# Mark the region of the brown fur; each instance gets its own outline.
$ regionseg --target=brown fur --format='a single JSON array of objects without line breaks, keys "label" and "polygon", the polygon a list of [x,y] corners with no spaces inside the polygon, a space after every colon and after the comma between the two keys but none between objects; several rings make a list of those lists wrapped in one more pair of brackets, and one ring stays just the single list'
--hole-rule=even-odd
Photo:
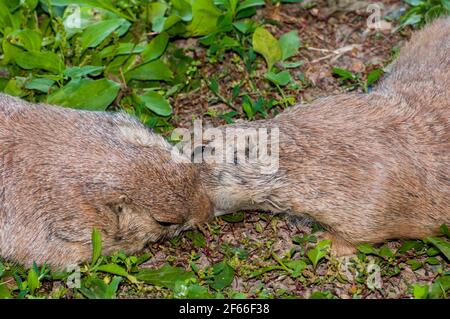
[{"label": "brown fur", "polygon": [[170,146],[159,136],[152,133],[136,120],[124,114],[80,111],[45,105],[30,104],[0,93],[0,256],[29,266],[34,262],[41,264],[45,262],[52,266],[63,266],[86,260],[91,256],[91,232],[94,227],[101,231],[105,255],[120,250],[131,253],[141,250],[146,243],[156,241],[207,220],[212,216],[209,199],[203,190],[198,169],[194,165],[175,162],[171,159]]},{"label": "brown fur", "polygon": [[217,211],[228,213],[243,209],[260,209],[311,217],[326,226],[330,232],[326,237],[334,239],[333,249],[340,255],[352,253],[354,245],[362,243],[376,243],[395,238],[420,238],[437,233],[441,224],[450,222],[450,18],[443,18],[413,36],[411,41],[404,47],[390,74],[384,79],[372,94],[345,94],[319,100],[307,107],[296,106],[272,119],[237,125],[241,127],[278,127],[280,131],[280,163],[278,173],[271,175],[262,175],[257,166],[246,163],[230,164],[204,164],[202,176]]}]

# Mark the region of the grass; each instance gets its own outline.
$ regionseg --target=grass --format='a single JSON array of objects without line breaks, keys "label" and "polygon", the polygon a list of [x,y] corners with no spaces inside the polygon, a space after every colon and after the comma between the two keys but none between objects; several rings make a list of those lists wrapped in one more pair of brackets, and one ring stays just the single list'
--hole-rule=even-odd
[{"label": "grass", "polygon": [[[36,102],[48,102],[71,108],[98,110],[121,110],[137,116],[144,124],[165,135],[181,123],[191,121],[198,113],[214,123],[231,123],[238,119],[252,120],[269,117],[298,102],[299,97],[315,87],[306,74],[306,53],[312,45],[301,40],[300,26],[285,27],[276,14],[283,13],[283,1],[227,1],[196,0],[194,6],[188,1],[101,1],[95,0],[77,1],[79,6],[68,5],[62,0],[0,0],[0,91]],[[128,256],[119,252],[112,256],[101,256],[101,235],[93,230],[93,257],[90,262],[68,270],[52,271],[45,266],[28,269],[4,261],[0,261],[0,298],[299,298],[448,298],[450,276],[448,230],[442,226],[442,237],[420,240],[388,243],[379,247],[361,245],[357,256],[341,260],[329,254],[329,241],[321,241],[314,235],[319,226],[298,225],[281,216],[241,213],[217,219],[199,231],[186,233],[167,242],[153,245],[137,256]],[[332,65],[333,85],[325,88],[326,93],[334,89],[367,92],[383,73],[381,63],[356,71],[340,65]],[[447,1],[417,1],[401,20],[402,25],[420,25],[428,21],[426,15],[430,8],[447,6]],[[256,11],[266,7],[271,16],[263,17]],[[182,108],[187,108],[188,116],[181,115]],[[307,8],[321,5],[313,2]],[[185,95],[188,102],[178,100]],[[206,103],[206,112],[200,107]]]}]

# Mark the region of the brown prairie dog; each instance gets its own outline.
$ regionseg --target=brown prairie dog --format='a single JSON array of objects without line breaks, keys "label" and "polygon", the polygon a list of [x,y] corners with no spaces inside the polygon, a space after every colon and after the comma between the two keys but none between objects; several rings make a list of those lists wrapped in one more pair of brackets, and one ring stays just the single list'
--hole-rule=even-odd
[{"label": "brown prairie dog", "polygon": [[46,105],[35,105],[0,93],[0,256],[12,261],[27,265],[46,263],[51,266],[64,266],[87,260],[91,255],[91,232],[94,227],[101,231],[105,255],[120,250],[133,253],[143,248],[147,243],[171,236],[185,229],[208,220],[212,217],[211,206],[200,179],[200,171],[195,165],[174,160],[170,145],[161,137],[151,132],[131,116],[115,113],[81,111]]},{"label": "brown prairie dog", "polygon": [[[239,210],[263,210],[275,212],[287,212],[294,215],[311,217],[325,226],[329,231],[326,237],[333,239],[333,249],[340,255],[353,253],[355,245],[362,243],[376,243],[395,238],[420,238],[437,233],[441,223],[450,224],[450,18],[443,18],[414,34],[411,40],[403,49],[390,74],[383,79],[374,92],[367,94],[344,94],[321,99],[306,107],[300,106],[293,107],[272,119],[221,127],[222,132],[229,128],[279,128],[279,169],[273,174],[261,174],[259,164],[242,161],[234,163],[208,161],[203,164],[202,177],[207,191],[215,206],[216,214],[230,213]],[[219,139],[213,139],[206,149],[213,154]]]}]

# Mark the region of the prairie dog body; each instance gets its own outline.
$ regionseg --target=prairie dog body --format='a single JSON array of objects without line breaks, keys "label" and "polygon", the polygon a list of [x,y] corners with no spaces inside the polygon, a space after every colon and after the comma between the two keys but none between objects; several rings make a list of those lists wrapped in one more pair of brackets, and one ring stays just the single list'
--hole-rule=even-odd
[{"label": "prairie dog body", "polygon": [[[367,94],[345,94],[321,99],[306,107],[295,106],[272,119],[228,126],[219,128],[278,128],[280,133],[279,140],[279,170],[273,174],[261,174],[259,166],[249,163],[207,163],[203,165],[202,177],[218,214],[229,213],[239,210],[265,210],[311,217],[326,226],[330,232],[325,236],[333,239],[333,248],[340,255],[352,253],[355,245],[362,243],[376,243],[395,238],[420,238],[437,233],[441,224],[450,224],[450,17],[439,20],[413,35],[411,40],[403,49],[391,72],[378,86],[374,92]],[[211,141],[209,148],[214,149],[215,141]]]},{"label": "prairie dog body", "polygon": [[121,113],[91,112],[74,110],[47,105],[35,105],[0,93],[0,256],[25,265],[46,263],[52,266],[64,266],[89,259],[91,254],[91,232],[94,227],[101,231],[105,255],[120,250],[130,253],[140,250],[148,243],[173,235],[186,228],[211,218],[210,202],[201,185],[199,170],[193,165],[172,161],[171,146],[161,137],[154,134],[132,117]]}]

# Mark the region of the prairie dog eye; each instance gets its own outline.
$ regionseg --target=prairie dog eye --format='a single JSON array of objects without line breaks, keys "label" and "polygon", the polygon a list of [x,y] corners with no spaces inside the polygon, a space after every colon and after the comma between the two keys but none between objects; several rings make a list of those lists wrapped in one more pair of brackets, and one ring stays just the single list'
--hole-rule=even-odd
[{"label": "prairie dog eye", "polygon": [[163,227],[169,227],[175,225],[179,225],[178,223],[168,222],[157,221],[158,224]]},{"label": "prairie dog eye", "polygon": [[177,226],[182,224],[184,222],[182,221],[177,222],[173,220],[164,219],[160,219],[154,218],[155,221],[162,227],[167,227],[165,228],[172,226]]}]

